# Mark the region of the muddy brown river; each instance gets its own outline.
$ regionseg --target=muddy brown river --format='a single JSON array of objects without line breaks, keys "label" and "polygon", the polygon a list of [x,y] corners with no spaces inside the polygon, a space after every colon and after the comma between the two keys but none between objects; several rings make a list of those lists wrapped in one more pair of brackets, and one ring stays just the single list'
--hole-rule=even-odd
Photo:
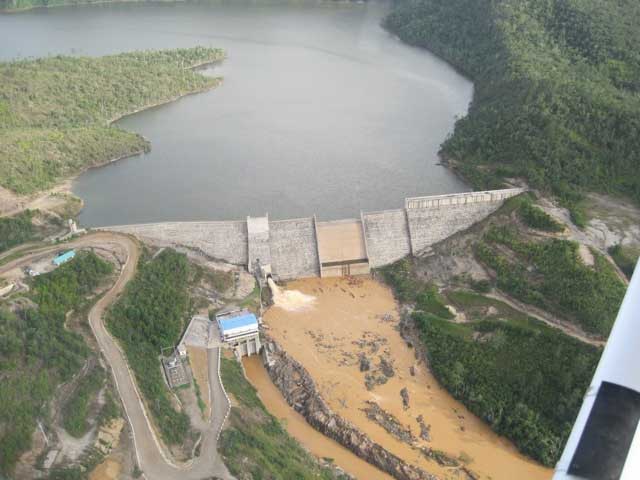
[{"label": "muddy brown river", "polygon": [[311,427],[302,416],[289,406],[284,398],[272,382],[259,356],[254,356],[243,360],[245,371],[249,380],[258,391],[259,396],[269,412],[283,422],[289,434],[297,440],[310,452],[318,458],[332,458],[335,463],[351,475],[359,479],[374,479],[393,480],[393,478],[361,459],[333,440],[325,436]]},{"label": "muddy brown river", "polygon": [[[368,401],[372,401],[394,416],[417,437],[421,429],[416,418],[421,415],[430,429],[430,441],[419,440],[419,445],[443,451],[455,458],[462,459],[469,469],[485,480],[550,479],[553,472],[522,455],[509,441],[497,435],[440,386],[425,364],[416,360],[415,353],[400,336],[397,329],[399,319],[397,305],[390,290],[372,279],[306,279],[289,283],[286,288],[317,297],[312,307],[299,310],[287,310],[274,305],[263,317],[270,333],[282,347],[305,367],[314,379],[321,393],[332,409],[369,435],[372,439],[403,459],[443,478],[456,478],[451,470],[423,457],[417,450],[391,436],[385,429],[368,419],[363,409]],[[365,386],[365,373],[360,372],[358,358],[362,352],[368,357],[374,371],[382,356],[392,364],[395,374],[384,384],[375,386],[369,391]],[[408,409],[404,409],[400,392],[404,386],[408,389],[410,401]],[[256,385],[261,395],[265,386]],[[409,373],[412,365],[416,371],[414,376]]]}]

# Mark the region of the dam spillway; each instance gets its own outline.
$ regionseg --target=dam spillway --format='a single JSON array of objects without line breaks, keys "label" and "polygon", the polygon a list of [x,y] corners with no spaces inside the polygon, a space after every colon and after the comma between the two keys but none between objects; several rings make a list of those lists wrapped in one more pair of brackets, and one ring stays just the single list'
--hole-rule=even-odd
[{"label": "dam spillway", "polygon": [[245,265],[252,273],[258,264],[276,279],[281,280],[319,276],[323,277],[367,274],[371,269],[390,264],[410,254],[418,255],[433,245],[456,233],[464,230],[496,211],[507,199],[522,193],[525,189],[509,189],[407,198],[403,208],[374,212],[362,212],[360,218],[324,222],[312,217],[272,221],[267,217],[249,217],[242,221],[169,222],[104,227],[100,229],[134,235],[142,240],[161,247],[183,247],[197,251],[211,258],[238,265]]}]

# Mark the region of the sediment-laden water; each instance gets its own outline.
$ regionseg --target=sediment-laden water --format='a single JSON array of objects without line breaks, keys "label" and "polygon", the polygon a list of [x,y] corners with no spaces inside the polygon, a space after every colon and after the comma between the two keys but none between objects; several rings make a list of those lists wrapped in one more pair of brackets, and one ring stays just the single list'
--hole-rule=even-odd
[{"label": "sediment-laden water", "polygon": [[[333,411],[350,422],[376,442],[405,461],[443,478],[455,478],[453,469],[426,458],[419,451],[420,447],[441,451],[460,462],[484,480],[549,479],[552,471],[523,456],[509,441],[497,435],[438,384],[425,363],[419,359],[398,333],[399,314],[391,290],[373,280],[362,278],[300,279],[288,284],[286,288],[316,298],[313,307],[300,310],[287,310],[275,305],[265,313],[264,320],[270,336],[309,372],[321,394]],[[366,412],[372,408],[379,408],[398,422],[395,435],[371,419]],[[399,440],[398,433],[408,435],[413,440]],[[363,357],[368,365],[362,368]],[[429,433],[423,437],[423,429]]]},{"label": "sediment-laden water", "polygon": [[118,126],[139,132],[152,141],[152,153],[127,159],[81,175],[73,190],[86,201],[80,220],[88,226],[169,220],[236,219],[268,212],[273,219],[318,214],[320,219],[358,217],[360,209],[375,210],[400,207],[405,196],[466,191],[466,186],[444,167],[436,165],[438,147],[452,129],[455,117],[465,113],[472,96],[472,84],[429,52],[402,44],[379,26],[388,9],[388,2],[278,1],[213,0],[209,2],[121,4],[43,9],[0,17],[0,60],[58,54],[101,55],[125,51],[205,45],[225,48],[229,58],[207,72],[224,77],[224,84],[215,90],[133,115],[118,122]]},{"label": "sediment-laden water", "polygon": [[260,397],[269,412],[283,422],[289,434],[297,440],[310,452],[318,458],[332,458],[336,465],[358,479],[392,480],[392,477],[366,462],[333,440],[325,436],[310,426],[302,416],[289,406],[277,388],[272,382],[259,356],[242,359],[247,377],[251,383],[258,391]]}]

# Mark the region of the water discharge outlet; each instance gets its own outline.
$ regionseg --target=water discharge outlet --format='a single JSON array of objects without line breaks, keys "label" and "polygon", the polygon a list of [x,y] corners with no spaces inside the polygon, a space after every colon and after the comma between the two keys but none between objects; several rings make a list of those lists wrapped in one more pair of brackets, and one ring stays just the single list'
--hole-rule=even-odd
[{"label": "water discharge outlet", "polygon": [[315,305],[316,297],[305,294],[297,290],[283,290],[278,286],[270,275],[267,275],[267,282],[272,293],[274,305],[288,311],[297,311],[309,309]]}]

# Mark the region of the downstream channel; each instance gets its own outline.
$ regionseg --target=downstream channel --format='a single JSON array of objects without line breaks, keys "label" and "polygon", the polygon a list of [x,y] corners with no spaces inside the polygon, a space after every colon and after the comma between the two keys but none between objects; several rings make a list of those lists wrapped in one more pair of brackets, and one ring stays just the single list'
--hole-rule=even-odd
[{"label": "downstream channel", "polygon": [[451,193],[469,189],[445,167],[437,165],[439,146],[453,127],[455,118],[464,115],[473,95],[473,84],[429,52],[405,45],[379,26],[389,8],[388,1],[336,2],[213,0],[208,2],[119,4],[43,9],[0,17],[0,60],[61,54],[74,55],[103,55],[125,51],[204,45],[225,48],[229,59],[206,70],[206,74],[225,77],[222,87],[122,119],[116,125],[142,134],[152,142],[151,154],[131,158],[82,174],[72,188],[86,203],[79,221],[88,226],[179,220],[239,219],[268,212],[273,219],[315,215],[324,220],[358,216],[360,210],[399,208],[406,196]]}]

